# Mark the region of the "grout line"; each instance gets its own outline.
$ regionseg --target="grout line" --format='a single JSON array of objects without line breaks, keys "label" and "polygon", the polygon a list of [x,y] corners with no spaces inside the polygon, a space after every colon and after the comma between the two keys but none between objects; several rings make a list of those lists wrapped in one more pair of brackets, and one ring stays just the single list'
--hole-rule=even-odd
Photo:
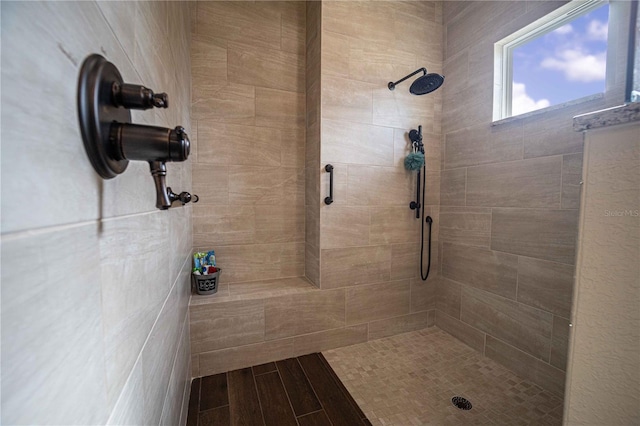
[{"label": "grout line", "polygon": [[[324,405],[318,396],[318,395],[312,382],[309,378],[304,368],[300,362],[298,357],[296,357],[295,360],[298,364],[302,371],[313,392],[316,399],[326,414],[326,411]],[[327,414],[329,421],[333,426],[333,423]]]},{"label": "grout line", "polygon": [[273,362],[276,366],[276,371],[275,371],[278,375],[281,384],[282,384],[284,392],[290,407],[292,411],[292,413],[297,424],[299,425],[299,423],[293,406],[291,400],[289,396],[289,392],[288,392],[281,375],[279,369],[277,362]]},{"label": "grout line", "polygon": [[248,367],[250,370],[252,380],[253,378],[254,388],[256,392],[256,397],[258,401],[259,406],[262,419],[262,425],[266,426],[265,418],[261,400],[260,399],[260,395],[257,387],[257,383],[255,377],[253,373],[253,369],[252,367]]}]

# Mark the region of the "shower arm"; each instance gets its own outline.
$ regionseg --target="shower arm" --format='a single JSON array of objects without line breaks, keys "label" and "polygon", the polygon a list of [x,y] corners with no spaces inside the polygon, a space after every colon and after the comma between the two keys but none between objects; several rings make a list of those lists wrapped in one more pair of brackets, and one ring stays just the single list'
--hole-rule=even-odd
[{"label": "shower arm", "polygon": [[396,85],[410,78],[418,73],[422,71],[423,72],[423,76],[427,74],[427,70],[424,67],[419,69],[399,80],[395,82],[389,82],[388,85],[389,90],[394,90]]}]

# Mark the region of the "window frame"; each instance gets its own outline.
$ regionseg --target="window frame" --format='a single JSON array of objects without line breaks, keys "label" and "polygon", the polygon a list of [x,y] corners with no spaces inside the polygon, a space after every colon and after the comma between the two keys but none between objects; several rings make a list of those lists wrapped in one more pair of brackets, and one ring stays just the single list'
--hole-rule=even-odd
[{"label": "window frame", "polygon": [[[527,113],[512,115],[513,63],[513,51],[518,47],[525,44],[534,39],[569,23],[580,16],[605,4],[609,4],[609,28],[611,28],[611,3],[607,0],[573,0],[526,26],[518,30],[494,44],[494,88],[493,111],[493,123],[502,120],[552,108],[559,106],[554,105]],[[609,71],[609,54],[607,54],[607,74]],[[607,51],[611,48],[607,40]],[[589,94],[587,98],[591,97],[597,94]],[[576,100],[569,100],[568,103],[572,103]]]}]

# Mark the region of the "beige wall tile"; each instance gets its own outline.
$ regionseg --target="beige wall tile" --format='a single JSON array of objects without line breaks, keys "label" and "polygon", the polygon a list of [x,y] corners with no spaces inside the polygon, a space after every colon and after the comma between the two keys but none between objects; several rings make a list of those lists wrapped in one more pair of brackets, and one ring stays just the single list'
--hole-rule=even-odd
[{"label": "beige wall tile", "polygon": [[287,205],[275,205],[252,207],[250,211],[252,211],[255,218],[256,230],[256,243],[294,242],[304,243],[305,233],[305,207],[301,204],[291,206]]},{"label": "beige wall tile", "polygon": [[[142,347],[155,343],[151,328],[174,281],[171,318],[166,330],[179,326],[179,316],[185,312],[182,264],[186,259],[185,246],[191,251],[190,208],[180,208],[161,214],[154,208],[155,198],[146,162],[132,163],[120,178],[102,182],[92,169],[81,142],[75,110],[78,70],[89,52],[99,52],[119,68],[124,80],[169,93],[172,109],[133,115],[135,122],[166,127],[183,126],[193,135],[189,121],[190,88],[189,27],[181,27],[186,4],[146,3],[117,5],[93,2],[75,4],[36,2],[3,4],[2,40],[7,52],[3,55],[3,116],[10,125],[3,126],[3,137],[15,142],[2,145],[3,187],[14,193],[11,201],[2,200],[2,258],[7,261],[2,272],[2,322],[11,328],[3,331],[3,385],[2,422],[14,424],[103,424],[108,422],[157,423],[165,402],[174,407],[179,401],[166,399],[179,333],[166,336],[165,344],[155,347],[158,356],[170,358],[166,372],[167,382],[157,383],[157,389],[146,395],[143,389]],[[29,296],[29,291],[44,292],[36,285],[13,292],[14,283],[23,283],[23,271],[34,267],[41,271],[41,282],[57,289],[45,298]],[[167,181],[174,189],[192,191],[190,162],[170,166]],[[23,98],[47,92],[49,101],[35,114],[25,113]],[[140,256],[152,249],[154,258],[140,266]],[[33,187],[29,194],[13,190],[14,185]],[[37,260],[23,252],[44,250]],[[77,267],[92,264],[91,277]],[[149,405],[155,405],[157,414],[147,416]],[[19,337],[12,336],[7,330],[21,331]],[[93,290],[90,295],[80,288]],[[30,266],[22,265],[29,258]]]},{"label": "beige wall tile", "polygon": [[552,315],[546,312],[479,290],[464,286],[461,293],[461,320],[475,328],[501,339],[538,358],[548,361],[549,357],[552,322]]},{"label": "beige wall tile", "polygon": [[217,165],[213,164],[193,163],[192,167],[193,187],[193,192],[199,196],[198,203],[210,205],[227,205],[229,202],[229,170],[228,166]]},{"label": "beige wall tile", "polygon": [[345,326],[345,293],[343,289],[325,291],[318,291],[302,294],[270,298],[265,301],[265,316],[266,320],[265,331],[265,340],[271,340],[276,339],[341,327]]},{"label": "beige wall tile", "polygon": [[229,165],[250,165],[281,166],[281,150],[284,138],[290,136],[278,129],[263,128],[245,125],[237,125],[220,123],[208,120],[199,120],[198,125],[198,162],[228,166]]},{"label": "beige wall tile", "polygon": [[309,87],[315,83],[320,84],[320,74],[321,68],[320,64],[321,58],[321,31],[320,29],[321,11],[320,5],[312,4],[307,3],[307,17],[306,40],[306,54],[305,73],[307,89],[307,93],[309,93]]},{"label": "beige wall tile", "polygon": [[177,290],[175,286],[169,294],[161,311],[150,333],[141,353],[143,375],[144,405],[145,418],[155,424],[160,422],[166,392],[170,382],[171,372],[182,327],[178,313],[178,295]]},{"label": "beige wall tile", "polygon": [[442,45],[442,25],[435,18],[435,2],[400,2],[395,5],[394,14],[394,34],[397,40],[401,40],[405,43],[402,48],[417,54],[425,48],[425,44],[441,49]]},{"label": "beige wall tile", "polygon": [[245,210],[251,210],[249,214],[245,214],[241,216],[237,214],[238,208],[226,205],[222,206],[209,205],[197,203],[193,207],[193,224],[194,244],[199,247],[216,247],[220,245],[239,244],[250,244],[255,242],[256,238],[256,217],[252,207],[250,207]]},{"label": "beige wall tile", "polygon": [[266,127],[287,129],[304,128],[305,124],[305,108],[306,100],[304,94],[287,91],[256,87],[255,100],[255,105],[256,125]]},{"label": "beige wall tile", "polygon": [[281,45],[281,16],[279,12],[267,4],[238,2],[202,2],[197,5],[196,22],[196,33],[219,39],[244,42],[253,42],[256,46],[279,49]]},{"label": "beige wall tile", "polygon": [[319,249],[318,249],[307,243],[305,246],[305,277],[313,284],[317,287],[320,287],[320,268]]},{"label": "beige wall tile", "polygon": [[231,347],[244,345],[263,341],[265,337],[265,313],[264,300],[249,300],[245,301],[234,301],[191,306],[190,313],[191,353],[196,354]]},{"label": "beige wall tile", "polygon": [[417,273],[417,267],[419,259],[419,246],[414,242],[410,243],[395,244],[391,245],[391,279],[395,280],[407,278],[415,278]]},{"label": "beige wall tile", "polygon": [[[216,260],[223,269],[220,280],[224,283],[229,283],[300,276],[304,275],[304,243],[274,243],[272,244],[254,244],[215,247]],[[210,249],[210,245],[206,247],[195,246],[195,250],[204,249]]]},{"label": "beige wall tile", "polygon": [[304,184],[303,169],[299,169],[283,167],[239,166],[231,166],[229,172],[229,200],[231,205],[276,205],[282,203],[290,204],[304,204]]},{"label": "beige wall tile", "polygon": [[483,124],[446,134],[444,141],[446,147],[444,156],[445,168],[456,168],[498,162],[522,159],[523,130],[522,125],[512,125],[491,127],[487,124]]},{"label": "beige wall tile", "polygon": [[428,327],[428,313],[426,311],[375,321],[369,322],[369,340],[373,340],[398,334],[422,329]]},{"label": "beige wall tile", "polygon": [[306,133],[304,127],[292,129],[280,129],[280,133],[282,138],[280,147],[281,155],[281,164],[287,167],[305,168],[305,151]]},{"label": "beige wall tile", "polygon": [[369,237],[370,229],[370,217],[369,208],[365,207],[350,207],[334,205],[329,208],[323,209],[321,213],[321,223],[320,234],[321,248],[332,248],[368,245],[370,241]]},{"label": "beige wall tile", "polygon": [[[304,194],[306,206],[314,206],[315,212],[318,221],[319,221],[320,201],[321,203],[320,187],[321,183],[320,181],[321,173],[318,167],[307,167],[304,169],[305,177],[305,192]],[[334,198],[336,198],[336,186],[335,181],[336,175],[334,170]],[[346,189],[344,184],[343,187],[343,195],[346,195]],[[327,193],[322,199],[330,194]],[[315,244],[319,245],[319,242]],[[319,222],[318,226],[319,229]]]},{"label": "beige wall tile", "polygon": [[128,379],[122,391],[121,396],[115,406],[106,424],[109,425],[140,424],[144,423],[144,397],[142,368],[142,364],[139,360],[132,369]]},{"label": "beige wall tile", "polygon": [[419,237],[419,221],[415,217],[415,212],[406,207],[371,207],[371,229],[369,239],[371,244],[390,244],[408,242],[415,242]]},{"label": "beige wall tile", "polygon": [[191,33],[191,50],[190,52],[191,64],[192,88],[194,93],[206,87],[213,87],[227,83],[227,75],[228,71],[227,64],[227,49],[226,42],[217,39],[194,33]]},{"label": "beige wall tile", "polygon": [[574,277],[574,266],[525,257],[518,257],[518,301],[526,304],[555,314],[569,319],[571,311]]},{"label": "beige wall tile", "polygon": [[493,209],[491,229],[491,249],[501,251],[563,263],[573,264],[575,255],[575,243],[577,228],[577,216],[576,211],[512,209]]},{"label": "beige wall tile", "polygon": [[349,76],[350,37],[342,34],[336,33],[323,29],[322,34],[322,53],[321,64],[322,74],[328,77],[332,76],[348,78]]},{"label": "beige wall tile", "polygon": [[551,348],[550,364],[555,367],[563,371],[566,371],[568,358],[567,359],[570,331],[570,325],[569,320],[554,315],[553,322]]},{"label": "beige wall tile", "polygon": [[[368,82],[378,86],[387,82],[391,79],[396,80],[409,73],[415,69],[415,65],[416,57],[414,53],[406,51],[406,45],[391,47],[385,47],[378,45],[373,45],[365,41],[352,38],[349,43],[349,61],[348,66],[349,78]],[[415,33],[411,40],[416,40]]]},{"label": "beige wall tile", "polygon": [[471,167],[467,169],[466,204],[470,206],[549,208],[558,208],[560,204],[561,182],[561,170],[562,160],[560,156],[542,158]]},{"label": "beige wall tile", "polygon": [[[172,284],[172,279],[169,275],[169,248],[164,242],[168,237],[167,216],[158,212],[146,215],[138,215],[123,219],[105,221],[102,226],[103,237],[99,244],[102,310],[102,327],[104,331],[106,372],[109,400],[114,403],[126,381],[129,373],[142,349]],[[148,283],[145,285],[130,285],[134,283]]]},{"label": "beige wall tile", "polygon": [[346,289],[346,318],[347,324],[357,324],[385,318],[389,318],[398,316],[408,314],[410,310],[410,285],[409,280],[402,280],[354,287]]},{"label": "beige wall tile", "polygon": [[333,249],[325,249],[321,250],[322,261],[321,264],[321,285],[323,289],[352,286],[377,282],[389,281],[390,277],[390,272],[391,250],[390,246],[384,246],[357,247]]},{"label": "beige wall tile", "polygon": [[271,49],[255,46],[255,44],[244,44],[232,42],[227,42],[227,50],[228,78],[229,82],[303,93],[305,89],[304,62],[304,56],[293,53],[285,52],[278,49]]},{"label": "beige wall tile", "polygon": [[320,211],[318,205],[307,204],[305,207],[305,242],[313,247],[317,253],[315,257],[319,257],[320,241]]},{"label": "beige wall tile", "polygon": [[351,205],[397,205],[406,206],[408,202],[415,196],[415,174],[395,168],[350,165],[348,169],[348,203]]},{"label": "beige wall tile", "polygon": [[443,64],[446,85],[445,83],[442,88],[443,98],[449,101],[454,98],[458,94],[457,91],[463,89],[468,90],[469,84],[469,55],[474,54],[466,49],[447,57]]},{"label": "beige wall tile", "polygon": [[438,310],[436,312],[436,321],[435,325],[439,328],[445,331],[481,353],[484,353],[485,338],[485,334],[461,321],[448,315],[442,311]]},{"label": "beige wall tile", "polygon": [[293,357],[293,338],[286,338],[288,339],[275,340],[204,353],[199,355],[199,373],[201,377],[220,373],[274,361]]},{"label": "beige wall tile", "polygon": [[198,120],[206,119],[214,121],[245,125],[252,125],[255,123],[256,109],[256,102],[255,87],[228,83],[223,84],[208,85],[197,87],[193,90],[192,99],[192,118]]},{"label": "beige wall tile", "polygon": [[[87,423],[105,421],[108,415],[107,386],[105,376],[105,356],[103,351],[100,289],[95,281],[95,271],[85,266],[96,261],[98,228],[93,224],[21,238],[2,239],[2,321],[3,325],[2,346],[3,369],[2,376],[3,398],[2,416],[3,423],[25,423],[53,421],[63,423],[70,419],[68,412],[75,412],[74,419]],[[40,279],[25,287],[24,272],[35,268],[40,271]],[[25,401],[33,401],[34,397],[39,403],[26,411]],[[26,383],[40,383],[40,386],[30,386]],[[31,355],[31,362],[24,362]],[[83,406],[74,406],[81,401]],[[126,335],[134,334],[132,329]],[[133,368],[133,362],[127,366]],[[79,378],[72,381],[70,377]]]},{"label": "beige wall tile", "polygon": [[418,97],[412,95],[406,87],[391,91],[386,86],[373,88],[373,124],[383,126],[405,129],[417,128],[419,125],[423,125],[423,129],[428,132],[433,131],[434,111],[433,103],[426,96]]},{"label": "beige wall tile", "polygon": [[350,79],[344,79],[336,77],[327,77],[331,80],[323,79],[321,86],[321,95],[322,119],[344,120],[343,121],[372,124],[372,92],[376,86],[372,84]]},{"label": "beige wall tile", "polygon": [[294,337],[294,356],[298,356],[311,353],[325,351],[331,349],[362,343],[367,341],[368,326],[366,323],[353,326],[347,327],[310,334],[303,335]]},{"label": "beige wall tile", "polygon": [[[440,188],[441,184],[440,179],[441,174],[437,171],[427,171],[425,175],[425,180],[424,184],[425,190],[425,195],[424,202],[426,206],[438,206],[440,203]],[[421,188],[423,184],[421,180]]]},{"label": "beige wall tile", "polygon": [[430,311],[435,310],[436,306],[436,294],[438,286],[436,281],[435,272],[434,275],[430,275],[431,278],[424,282],[421,278],[413,278],[410,283],[411,287],[411,312]]},{"label": "beige wall tile", "polygon": [[387,166],[393,166],[393,129],[365,124],[327,119],[322,119],[322,163],[334,163],[332,162],[355,164]]},{"label": "beige wall tile", "polygon": [[451,280],[443,278],[436,279],[436,309],[456,319],[460,319],[461,293],[461,284]]},{"label": "beige wall tile", "polygon": [[440,207],[439,224],[439,237],[440,241],[453,243],[457,244],[484,247],[489,247],[490,243],[490,236],[491,214],[490,209],[474,208],[452,208]]},{"label": "beige wall tile", "polygon": [[459,18],[451,23],[447,29],[447,37],[445,49],[448,55],[454,54],[463,49],[471,47],[480,39],[484,37],[488,37],[496,31],[496,22],[508,22],[518,16],[524,14],[526,7],[526,3],[506,4],[502,2],[492,2],[485,5],[479,4],[473,4],[464,11],[466,19]]},{"label": "beige wall tile", "polygon": [[168,389],[164,401],[160,424],[163,426],[169,426],[179,424],[183,421],[182,418],[186,421],[186,412],[182,417],[182,412],[188,405],[188,400],[190,391],[191,377],[189,369],[189,328],[188,321],[184,321],[184,325],[181,328],[181,336],[179,340],[179,345],[175,357]]},{"label": "beige wall tile", "polygon": [[558,123],[559,127],[552,126],[546,127],[544,121],[533,124],[529,127],[525,127],[524,148],[524,157],[529,158],[553,155],[583,152],[583,134],[573,131],[571,118],[566,116],[562,124]]},{"label": "beige wall tile", "polygon": [[458,169],[443,170],[441,174],[441,184],[440,188],[441,196],[441,204],[443,205],[464,206],[466,202],[465,200],[466,194],[466,181],[467,169],[463,168]]},{"label": "beige wall tile", "polygon": [[558,395],[564,395],[564,389],[565,373],[531,356],[487,334],[486,339],[485,356],[488,357],[512,370],[524,378],[532,381],[545,389],[550,391]]},{"label": "beige wall tile", "polygon": [[566,155],[562,156],[562,185],[561,208],[564,209],[575,209],[579,208],[580,202],[582,174],[582,164],[583,154],[581,153],[576,154]]},{"label": "beige wall tile", "polygon": [[281,49],[284,51],[294,53],[301,55],[305,55],[306,17],[306,4],[302,1],[294,2],[281,2]]},{"label": "beige wall tile", "polygon": [[492,251],[488,249],[445,243],[443,245],[442,275],[453,280],[511,299],[515,301],[518,275],[518,257],[514,255]]},{"label": "beige wall tile", "polygon": [[[388,25],[389,21],[389,16],[392,16],[393,10],[391,5],[374,2],[331,2],[322,5],[322,23],[323,35],[325,31],[352,36],[374,45],[387,46],[391,42],[395,40],[393,36],[393,28]],[[357,20],[353,19],[354,15],[361,18]]]}]

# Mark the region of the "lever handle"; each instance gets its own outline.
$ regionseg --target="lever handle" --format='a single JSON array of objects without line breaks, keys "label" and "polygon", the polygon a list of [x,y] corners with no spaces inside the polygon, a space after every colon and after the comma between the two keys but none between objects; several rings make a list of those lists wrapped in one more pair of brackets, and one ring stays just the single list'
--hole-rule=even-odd
[{"label": "lever handle", "polygon": [[115,81],[112,85],[112,92],[113,100],[116,106],[121,106],[127,109],[133,109],[146,110],[154,107],[159,108],[168,108],[168,95],[165,93],[155,93],[150,89],[142,85],[122,83]]},{"label": "lever handle", "polygon": [[184,205],[190,202],[196,203],[199,201],[199,197],[195,194],[192,195],[188,192],[184,191],[179,194],[175,194],[170,187],[167,187],[166,191],[170,201],[172,203],[175,201],[180,201],[182,205]]}]

